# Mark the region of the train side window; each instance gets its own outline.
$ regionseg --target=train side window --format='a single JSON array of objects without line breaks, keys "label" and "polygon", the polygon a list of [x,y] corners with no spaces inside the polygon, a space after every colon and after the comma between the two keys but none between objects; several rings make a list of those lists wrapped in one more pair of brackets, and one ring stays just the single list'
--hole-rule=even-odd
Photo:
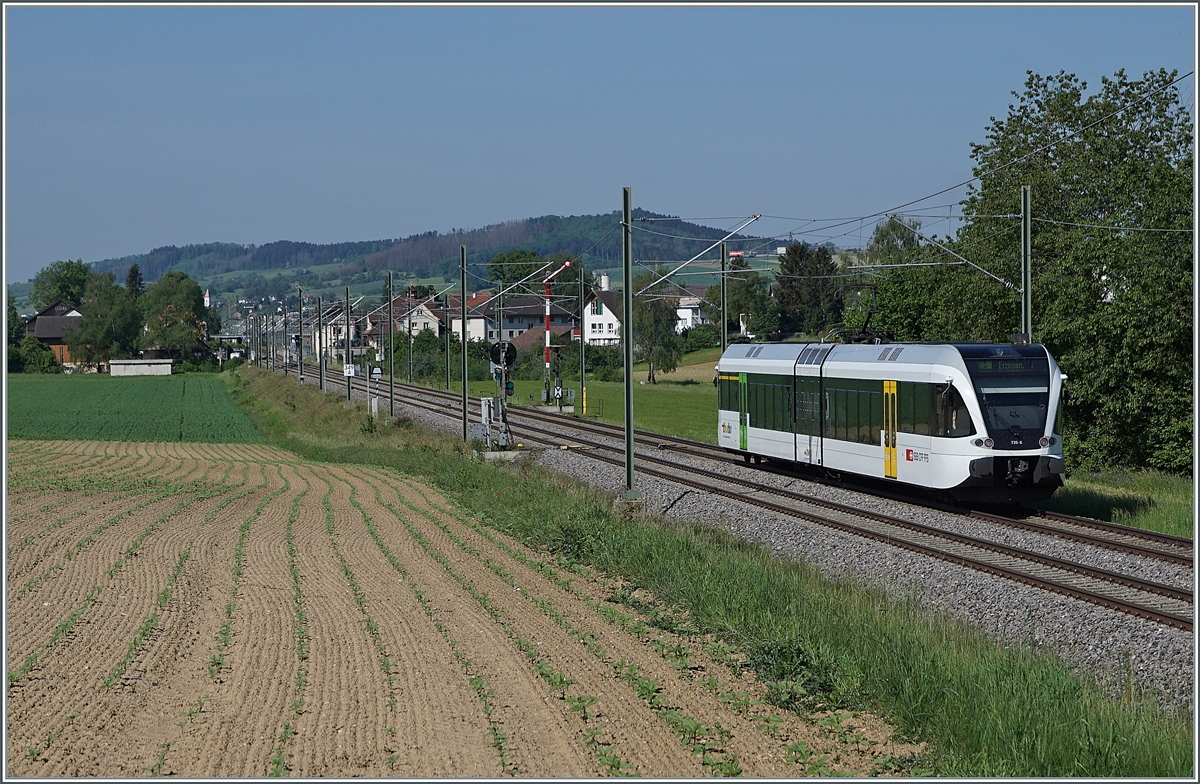
[{"label": "train side window", "polygon": [[913,408],[914,386],[913,382],[901,382],[897,383],[897,404],[898,432],[914,433]]},{"label": "train side window", "polygon": [[871,405],[870,392],[867,390],[860,390],[858,394],[859,400],[859,426],[858,441],[861,443],[869,443],[870,439],[871,425]]},{"label": "train side window", "polygon": [[932,385],[928,384],[916,383],[913,387],[913,433],[921,435],[931,435],[931,409]]},{"label": "train side window", "polygon": [[868,442],[877,445],[881,445],[881,431],[883,427],[883,396],[882,392],[873,392],[870,393],[871,405],[871,426],[870,437]]},{"label": "train side window", "polygon": [[833,390],[826,389],[824,394],[825,398],[824,405],[824,437],[829,438],[834,438],[833,424],[834,418],[834,409],[836,405],[836,396]]},{"label": "train side window", "polygon": [[848,420],[849,412],[848,407],[849,403],[846,389],[839,389],[836,393],[838,403],[837,416],[835,422],[835,437],[844,440],[848,440]]},{"label": "train side window", "polygon": [[856,390],[851,389],[846,391],[847,403],[847,420],[846,439],[850,441],[858,441],[859,410],[858,399],[858,394]]},{"label": "train side window", "polygon": [[863,390],[857,392],[858,402],[858,418],[857,441],[860,443],[868,443],[870,436],[871,419],[870,412],[870,392]]}]

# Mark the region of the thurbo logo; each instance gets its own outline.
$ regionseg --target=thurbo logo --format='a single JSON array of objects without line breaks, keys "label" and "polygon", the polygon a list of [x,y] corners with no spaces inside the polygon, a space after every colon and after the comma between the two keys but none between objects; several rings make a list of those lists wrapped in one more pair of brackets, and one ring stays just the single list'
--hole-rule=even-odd
[{"label": "thurbo logo", "polygon": [[905,460],[909,462],[929,462],[929,454],[911,449],[905,449]]}]

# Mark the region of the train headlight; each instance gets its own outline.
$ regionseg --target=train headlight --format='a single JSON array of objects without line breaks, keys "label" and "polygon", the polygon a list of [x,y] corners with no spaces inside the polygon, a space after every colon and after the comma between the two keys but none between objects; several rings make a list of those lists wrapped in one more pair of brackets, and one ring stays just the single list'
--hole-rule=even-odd
[{"label": "train headlight", "polygon": [[1046,437],[1041,437],[1038,444],[1042,447],[1048,447],[1052,440]]},{"label": "train headlight", "polygon": [[974,446],[979,447],[983,446],[983,440],[981,439],[976,439],[972,442]]},{"label": "train headlight", "polygon": [[992,448],[995,442],[990,437],[983,440],[982,445],[987,448]]}]

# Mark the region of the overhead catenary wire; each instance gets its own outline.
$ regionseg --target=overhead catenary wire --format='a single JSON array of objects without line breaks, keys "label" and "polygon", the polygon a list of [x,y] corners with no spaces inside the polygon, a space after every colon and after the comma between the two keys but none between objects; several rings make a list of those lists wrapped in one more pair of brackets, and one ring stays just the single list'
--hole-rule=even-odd
[{"label": "overhead catenary wire", "polygon": [[1007,288],[1018,292],[1023,293],[1022,289],[1007,281],[1006,281],[954,251],[927,237],[911,226],[901,223],[902,225],[922,239],[938,247],[988,276],[999,282]]},{"label": "overhead catenary wire", "polygon": [[1181,228],[1177,229],[1165,228],[1139,227],[1132,227],[1112,225],[1103,225],[1079,223],[1032,217],[1034,221],[1045,223],[1077,227],[1120,231],[1141,232],[1186,233],[1193,233],[1193,228]]}]

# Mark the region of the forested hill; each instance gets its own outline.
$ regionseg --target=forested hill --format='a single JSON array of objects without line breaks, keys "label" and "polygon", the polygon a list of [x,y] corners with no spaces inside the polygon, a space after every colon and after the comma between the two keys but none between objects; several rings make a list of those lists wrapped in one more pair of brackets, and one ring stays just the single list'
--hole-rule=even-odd
[{"label": "forested hill", "polygon": [[[146,281],[156,280],[169,270],[181,270],[197,280],[235,271],[254,271],[338,264],[326,274],[337,277],[390,271],[424,277],[450,273],[458,267],[460,246],[466,246],[471,264],[484,264],[497,254],[520,248],[546,255],[560,251],[578,256],[586,252],[585,263],[593,267],[619,263],[621,256],[620,213],[616,211],[608,214],[563,217],[552,215],[506,222],[472,230],[457,229],[447,233],[432,231],[400,239],[318,244],[284,240],[259,246],[221,243],[161,247],[148,253],[94,263],[97,272],[112,271],[120,280],[135,262]],[[636,227],[648,229],[634,233],[635,253],[639,259],[688,259],[705,248],[702,240],[715,241],[723,237],[726,231],[678,220],[648,222],[644,219],[671,217],[638,209],[634,213]],[[756,248],[761,241],[743,234],[734,236],[732,248]]]}]

